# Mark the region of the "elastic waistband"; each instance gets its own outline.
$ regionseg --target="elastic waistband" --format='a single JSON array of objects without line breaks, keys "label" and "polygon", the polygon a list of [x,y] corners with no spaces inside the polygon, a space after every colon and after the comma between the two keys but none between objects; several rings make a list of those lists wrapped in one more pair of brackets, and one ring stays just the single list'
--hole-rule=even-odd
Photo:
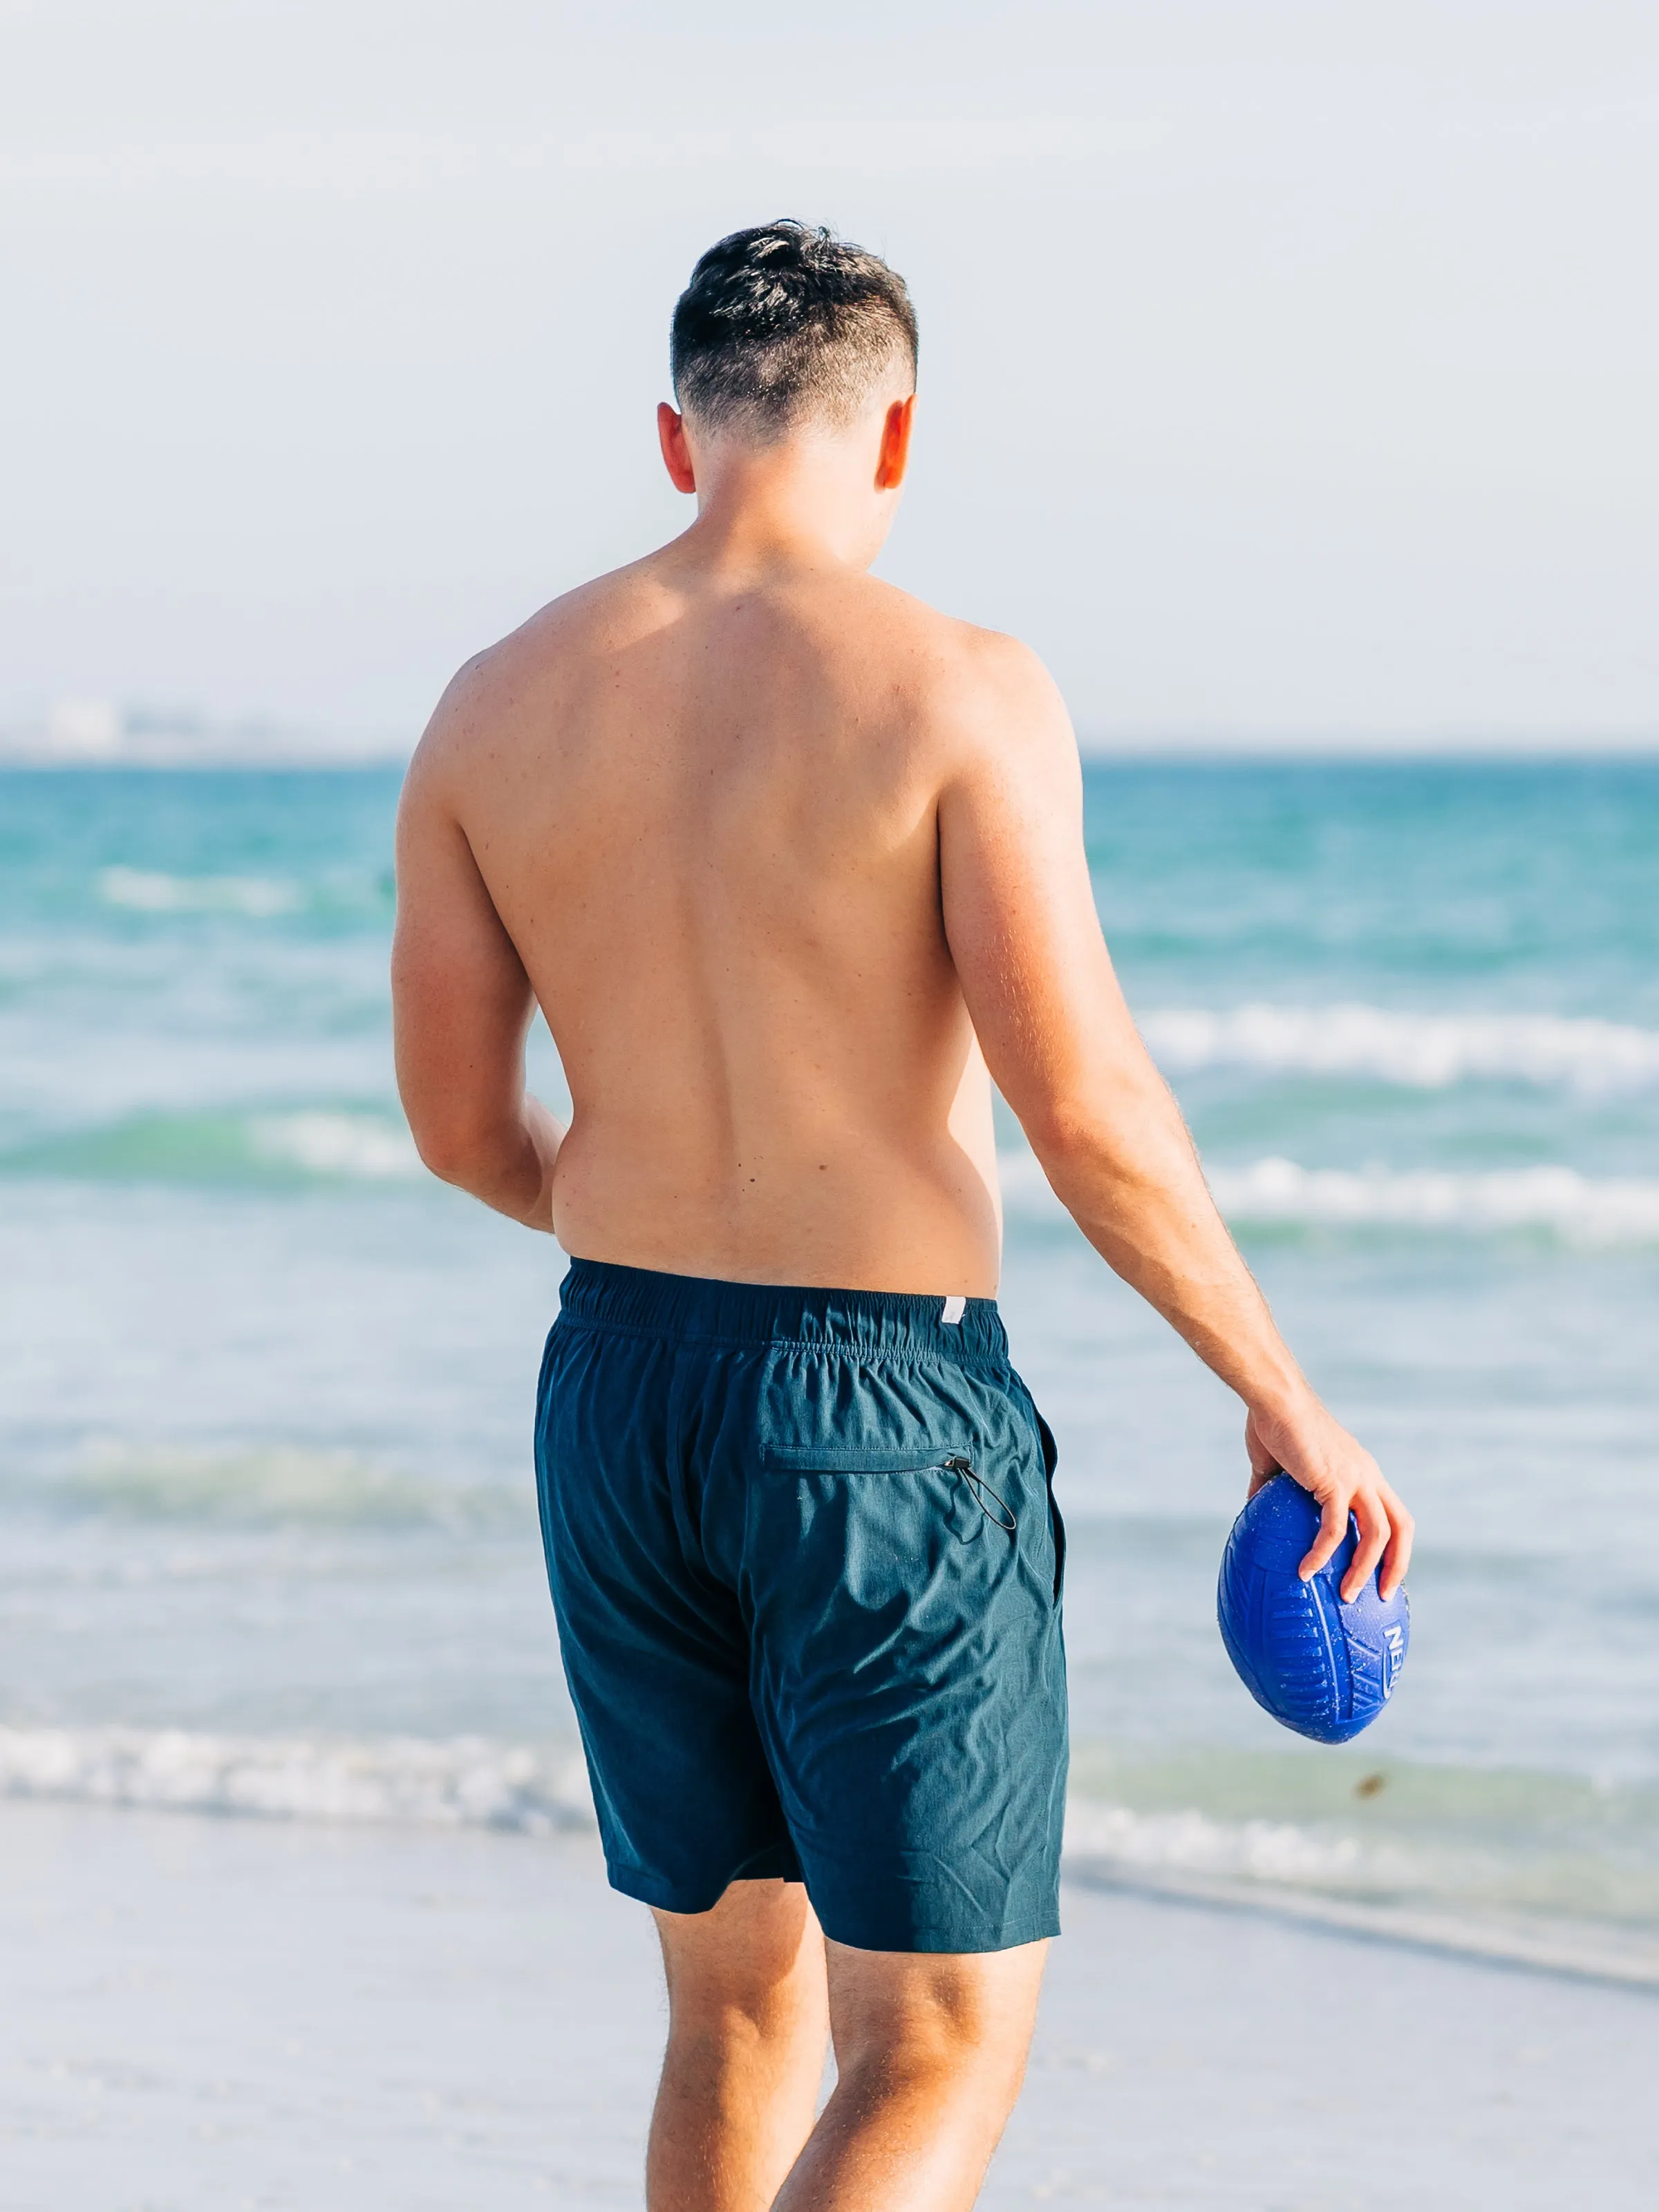
[{"label": "elastic waistband", "polygon": [[574,1258],[561,1287],[561,1316],[583,1325],[713,1341],[818,1345],[872,1354],[1007,1362],[1007,1339],[995,1301],[850,1290],[763,1285],[682,1276]]}]

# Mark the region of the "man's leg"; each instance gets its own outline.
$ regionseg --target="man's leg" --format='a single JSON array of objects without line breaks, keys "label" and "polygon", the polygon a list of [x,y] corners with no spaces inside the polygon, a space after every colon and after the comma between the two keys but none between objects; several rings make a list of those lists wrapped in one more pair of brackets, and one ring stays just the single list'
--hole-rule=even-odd
[{"label": "man's leg", "polygon": [[757,1880],[733,1883],[712,1911],[693,1916],[656,1911],[671,2003],[669,2039],[647,2147],[647,2191],[649,2212],[767,2212],[812,2128],[826,2055],[829,2023],[823,1938],[801,1884]]},{"label": "man's leg", "polygon": [[828,1944],[828,1978],[838,2077],[837,2087],[776,2201],[776,2212],[969,2212],[1021,2086],[1048,1946],[1042,1941],[1006,1951],[955,1955],[864,1952]]}]

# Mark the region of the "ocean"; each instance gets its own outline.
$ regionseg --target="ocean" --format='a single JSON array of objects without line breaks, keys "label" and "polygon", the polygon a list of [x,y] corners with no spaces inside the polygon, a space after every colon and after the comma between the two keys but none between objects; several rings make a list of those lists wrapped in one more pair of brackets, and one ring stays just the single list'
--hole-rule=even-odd
[{"label": "ocean", "polygon": [[[1090,764],[1088,842],[1099,908],[1133,1006],[1189,1119],[1217,1194],[1305,1368],[1416,1510],[1413,1650],[1390,1709],[1356,1745],[1332,1752],[1291,1739],[1255,1707],[1228,1668],[1214,1625],[1214,1573],[1245,1480],[1241,1409],[1082,1243],[1004,1116],[1008,1227],[1003,1301],[1017,1358],[1060,1437],[1075,1751],[1067,1850],[1081,1878],[1226,1898],[1401,1937],[1659,1982],[1659,763]],[[559,1829],[590,1818],[539,1555],[528,1436],[539,1347],[557,1303],[559,1253],[422,1176],[398,1111],[390,1066],[386,978],[395,771],[108,770],[0,772],[0,1793],[289,1820]],[[544,1035],[532,1040],[538,1084],[557,1102],[559,1072]]]}]

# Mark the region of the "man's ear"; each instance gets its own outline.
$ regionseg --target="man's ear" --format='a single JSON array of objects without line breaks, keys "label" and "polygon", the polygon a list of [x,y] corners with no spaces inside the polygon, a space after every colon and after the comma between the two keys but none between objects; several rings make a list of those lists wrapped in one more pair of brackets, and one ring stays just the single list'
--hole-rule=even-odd
[{"label": "man's ear", "polygon": [[683,416],[667,403],[659,403],[657,414],[660,446],[665,465],[675,488],[682,493],[691,494],[696,489],[694,467],[686,436]]},{"label": "man's ear", "polygon": [[875,478],[875,487],[878,491],[895,490],[902,484],[906,471],[914,414],[915,394],[890,404],[884,420]]}]

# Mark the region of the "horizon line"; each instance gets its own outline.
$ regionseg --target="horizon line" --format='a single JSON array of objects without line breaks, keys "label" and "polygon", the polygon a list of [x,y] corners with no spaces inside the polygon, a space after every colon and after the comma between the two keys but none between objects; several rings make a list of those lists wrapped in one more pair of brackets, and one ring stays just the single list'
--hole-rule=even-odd
[{"label": "horizon line", "polygon": [[[1106,738],[1079,737],[1079,750],[1084,766],[1230,767],[1234,766],[1559,766],[1659,763],[1659,738],[1590,738],[1323,740],[1310,738]],[[239,750],[231,746],[138,747],[98,754],[41,747],[10,747],[0,738],[0,773],[103,772],[191,773],[362,773],[407,769],[413,744],[365,742]]]}]

